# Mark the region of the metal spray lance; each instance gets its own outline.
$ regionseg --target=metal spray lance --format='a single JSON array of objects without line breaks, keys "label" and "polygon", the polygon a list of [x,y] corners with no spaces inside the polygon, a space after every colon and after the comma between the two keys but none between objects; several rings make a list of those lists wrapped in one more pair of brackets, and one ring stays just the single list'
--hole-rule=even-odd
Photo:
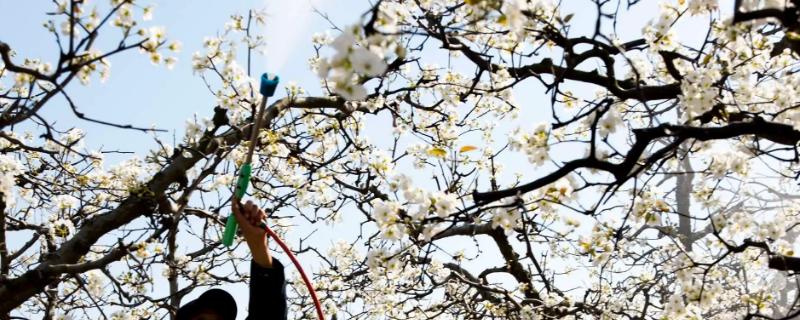
[{"label": "metal spray lance", "polygon": [[[252,173],[252,165],[251,161],[258,139],[261,123],[268,98],[273,96],[279,81],[279,76],[265,73],[261,76],[260,83],[260,92],[262,99],[256,115],[254,115],[254,124],[251,131],[250,142],[244,163],[240,169],[234,193],[234,201],[240,201],[246,193]],[[223,244],[229,247],[232,245],[238,228],[238,223],[232,213],[227,220],[222,240]]]}]

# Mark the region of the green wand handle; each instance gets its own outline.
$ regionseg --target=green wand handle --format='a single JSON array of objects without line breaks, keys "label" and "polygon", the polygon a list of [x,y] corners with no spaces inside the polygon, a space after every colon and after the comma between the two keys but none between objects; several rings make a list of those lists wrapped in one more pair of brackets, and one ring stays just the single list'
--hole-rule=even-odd
[{"label": "green wand handle", "polygon": [[[235,195],[233,201],[238,201],[243,198],[249,185],[252,171],[252,167],[250,163],[246,163],[240,168]],[[223,244],[230,247],[232,245],[238,228],[238,224],[235,216],[232,214],[228,216],[222,240]]]}]

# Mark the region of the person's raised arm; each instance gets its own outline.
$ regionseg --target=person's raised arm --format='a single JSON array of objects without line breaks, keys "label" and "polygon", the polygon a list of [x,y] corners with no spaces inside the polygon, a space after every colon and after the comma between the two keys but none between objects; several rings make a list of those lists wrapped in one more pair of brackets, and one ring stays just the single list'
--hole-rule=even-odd
[{"label": "person's raised arm", "polygon": [[266,232],[260,225],[266,218],[265,212],[250,201],[240,206],[234,199],[232,210],[237,220],[243,235],[252,254],[250,290],[248,319],[287,319],[286,283],[283,266],[277,259],[273,259],[269,252]]}]

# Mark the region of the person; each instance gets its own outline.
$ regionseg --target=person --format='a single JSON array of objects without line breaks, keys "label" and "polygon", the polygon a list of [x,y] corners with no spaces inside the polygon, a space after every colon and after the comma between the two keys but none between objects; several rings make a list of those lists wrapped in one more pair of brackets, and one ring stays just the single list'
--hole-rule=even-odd
[{"label": "person", "polygon": [[[248,320],[287,320],[286,284],[283,266],[280,261],[270,256],[266,231],[259,227],[260,222],[266,220],[266,215],[264,211],[256,206],[251,200],[242,205],[233,200],[232,209],[248,246],[252,254],[250,287],[249,289]],[[201,296],[179,308],[176,316],[176,320],[235,320],[237,315],[237,306],[232,296],[226,291],[214,288],[204,292]]]}]

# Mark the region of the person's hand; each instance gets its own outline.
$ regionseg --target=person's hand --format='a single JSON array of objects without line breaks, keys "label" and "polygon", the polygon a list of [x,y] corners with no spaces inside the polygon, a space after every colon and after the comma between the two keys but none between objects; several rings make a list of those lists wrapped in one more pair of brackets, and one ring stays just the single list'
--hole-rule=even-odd
[{"label": "person's hand", "polygon": [[267,217],[264,211],[256,206],[253,202],[248,200],[245,204],[241,205],[235,198],[232,203],[232,210],[250,250],[252,254],[254,262],[263,267],[268,268],[272,268],[272,259],[268,251],[266,231],[259,226]]}]

